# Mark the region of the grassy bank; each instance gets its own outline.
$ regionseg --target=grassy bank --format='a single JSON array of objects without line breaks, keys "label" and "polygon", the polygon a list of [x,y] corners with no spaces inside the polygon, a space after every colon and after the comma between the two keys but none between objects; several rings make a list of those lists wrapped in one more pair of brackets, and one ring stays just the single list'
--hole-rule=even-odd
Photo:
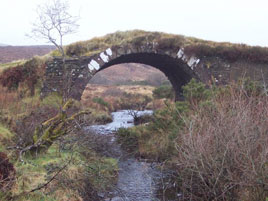
[{"label": "grassy bank", "polygon": [[[93,139],[90,138],[90,134],[86,135],[78,129],[71,133],[56,140],[48,150],[42,153],[32,154],[27,153],[22,156],[23,161],[21,161],[19,151],[24,147],[29,146],[32,142],[35,128],[43,122],[57,114],[62,100],[58,95],[53,94],[41,100],[39,96],[39,89],[35,88],[35,96],[26,93],[22,96],[20,91],[28,88],[21,88],[10,90],[1,86],[0,103],[0,148],[1,174],[3,174],[2,169],[6,168],[9,180],[4,179],[5,177],[0,180],[0,194],[1,200],[39,200],[82,200],[86,197],[95,200],[99,199],[97,192],[105,192],[110,189],[117,179],[117,160],[105,157],[91,149]],[[89,115],[85,115],[80,118],[78,123],[82,126],[88,124],[105,123],[111,121],[111,116],[106,112],[99,112],[91,108]],[[66,112],[69,115],[85,109],[79,102],[74,102],[73,107]],[[1,155],[3,153],[7,153],[7,158]],[[10,186],[8,188],[3,186]]]},{"label": "grassy bank", "polygon": [[[41,100],[40,95],[41,79],[43,75],[43,60],[34,59],[20,63],[16,66],[10,65],[0,75],[1,86],[0,95],[0,150],[4,153],[8,153],[6,158],[0,154],[0,161],[6,161],[7,166],[12,167],[8,172],[10,180],[8,182],[10,187],[5,189],[1,187],[1,182],[6,185],[5,179],[0,181],[1,200],[82,200],[85,198],[93,200],[99,200],[98,192],[107,192],[116,183],[118,169],[117,164],[117,160],[105,156],[100,153],[95,153],[98,148],[94,142],[98,141],[98,146],[103,146],[96,138],[96,136],[91,134],[85,135],[76,129],[69,134],[56,139],[48,149],[41,153],[30,153],[26,152],[21,155],[21,150],[33,144],[36,138],[35,135],[36,128],[49,119],[56,117],[62,104],[62,98],[55,93]],[[93,124],[104,124],[112,120],[110,112],[119,109],[141,109],[146,107],[152,101],[152,92],[154,88],[149,86],[118,86],[114,89],[108,88],[103,91],[100,87],[89,92],[82,103],[75,101],[72,108],[66,110],[66,114],[70,116],[80,111],[88,110],[90,114],[81,116],[76,122],[81,126]],[[90,93],[95,93],[92,98]],[[116,99],[110,98],[115,96],[116,93]],[[74,124],[75,129],[78,124]],[[135,93],[139,90],[139,94]]]}]

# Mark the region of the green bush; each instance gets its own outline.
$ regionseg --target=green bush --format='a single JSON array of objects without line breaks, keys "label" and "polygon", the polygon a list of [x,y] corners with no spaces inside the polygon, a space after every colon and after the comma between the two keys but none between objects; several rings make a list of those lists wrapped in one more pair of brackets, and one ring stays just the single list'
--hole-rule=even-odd
[{"label": "green bush", "polygon": [[259,84],[258,82],[250,80],[249,78],[243,78],[245,79],[240,79],[238,82],[238,86],[239,84],[244,91],[247,96],[257,96],[261,95],[264,91],[264,87]]},{"label": "green bush", "polygon": [[153,97],[157,99],[167,98],[168,99],[173,99],[174,97],[175,96],[173,87],[170,85],[162,85],[153,90]]},{"label": "green bush", "polygon": [[118,143],[120,144],[122,148],[130,152],[136,153],[137,152],[138,144],[138,133],[136,132],[136,128],[120,128],[116,133]]},{"label": "green bush", "polygon": [[100,97],[94,97],[93,100],[93,102],[99,104],[100,105],[108,108],[109,107],[109,103],[105,101]]},{"label": "green bush", "polygon": [[138,125],[147,123],[152,122],[154,118],[153,117],[151,114],[144,114],[146,115],[139,116],[135,116],[134,119],[134,125]]},{"label": "green bush", "polygon": [[205,84],[194,79],[192,79],[188,84],[182,87],[183,89],[183,95],[187,101],[193,104],[196,104],[203,100],[206,100],[210,95],[210,90],[206,89],[206,88]]}]

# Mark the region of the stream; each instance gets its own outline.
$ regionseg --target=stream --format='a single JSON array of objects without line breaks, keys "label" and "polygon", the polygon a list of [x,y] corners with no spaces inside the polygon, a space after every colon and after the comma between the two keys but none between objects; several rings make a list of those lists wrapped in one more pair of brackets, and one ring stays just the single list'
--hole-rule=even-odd
[{"label": "stream", "polygon": [[[116,138],[114,134],[116,130],[123,127],[125,128],[134,126],[133,118],[130,114],[128,110],[120,110],[122,111],[112,112],[113,122],[109,123],[105,125],[95,125],[87,127],[86,130],[93,132],[99,135],[107,136],[107,138],[111,147],[107,148],[108,152],[107,155],[118,159],[119,170],[118,181],[115,190],[111,192],[109,198],[106,197],[102,200],[109,201],[154,201],[175,200],[164,198],[159,193],[160,189],[159,184],[163,176],[160,171],[157,167],[157,163],[151,163],[142,161],[137,159],[133,156],[129,154],[121,149],[119,144],[116,143]],[[151,114],[154,112],[149,110],[143,111],[136,111],[138,116],[141,116],[147,114]]]}]

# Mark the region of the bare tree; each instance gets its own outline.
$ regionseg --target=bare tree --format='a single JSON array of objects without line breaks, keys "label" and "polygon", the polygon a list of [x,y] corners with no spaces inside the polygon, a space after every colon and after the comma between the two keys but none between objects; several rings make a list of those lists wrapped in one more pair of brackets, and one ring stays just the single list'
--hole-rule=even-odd
[{"label": "bare tree", "polygon": [[39,5],[37,8],[37,14],[38,16],[36,22],[32,24],[32,30],[29,36],[35,38],[40,39],[44,39],[51,43],[56,47],[60,54],[62,58],[63,66],[62,64],[63,70],[63,81],[64,79],[62,90],[63,102],[67,102],[69,84],[70,85],[65,64],[66,58],[63,45],[63,40],[64,36],[75,33],[79,26],[77,23],[80,17],[76,16],[72,16],[69,12],[69,6],[68,1],[56,0],[52,0],[45,4]]},{"label": "bare tree", "polygon": [[54,0],[49,3],[38,6],[37,11],[38,16],[37,20],[33,25],[32,32],[32,36],[36,38],[42,38],[53,44],[60,52],[62,57],[65,57],[63,46],[63,37],[67,35],[72,34],[76,32],[79,26],[77,23],[80,17],[73,16],[68,12],[69,6],[68,1]]},{"label": "bare tree", "polygon": [[62,76],[63,82],[61,94],[62,96],[62,102],[61,106],[57,115],[47,120],[39,125],[35,127],[34,133],[32,141],[33,143],[30,145],[21,149],[20,154],[21,159],[23,154],[28,151],[37,153],[48,149],[53,143],[57,139],[73,131],[73,128],[75,128],[74,123],[78,124],[77,119],[81,115],[90,113],[87,111],[79,111],[71,115],[67,114],[67,110],[73,106],[74,102],[70,99],[68,99],[68,93],[70,89],[70,77],[67,72],[66,65],[66,56],[64,51],[63,42],[63,37],[69,34],[75,33],[79,26],[77,22],[79,18],[71,15],[68,11],[69,5],[67,1],[57,0],[53,0],[45,4],[38,6],[37,11],[38,16],[37,20],[33,25],[31,37],[40,39],[44,39],[53,44],[57,48],[61,55],[62,59],[62,70],[63,74]]}]

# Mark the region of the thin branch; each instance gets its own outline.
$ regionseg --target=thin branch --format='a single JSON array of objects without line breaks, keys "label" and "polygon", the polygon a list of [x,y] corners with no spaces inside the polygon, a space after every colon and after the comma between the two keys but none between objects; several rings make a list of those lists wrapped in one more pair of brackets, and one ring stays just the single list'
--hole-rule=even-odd
[{"label": "thin branch", "polygon": [[69,161],[61,168],[56,172],[56,175],[55,173],[53,177],[52,177],[45,183],[40,186],[37,186],[39,187],[33,189],[28,192],[29,193],[31,193],[42,189],[43,188],[44,188],[50,184],[65,168],[69,165],[72,160],[73,155],[71,155],[71,157]]}]

